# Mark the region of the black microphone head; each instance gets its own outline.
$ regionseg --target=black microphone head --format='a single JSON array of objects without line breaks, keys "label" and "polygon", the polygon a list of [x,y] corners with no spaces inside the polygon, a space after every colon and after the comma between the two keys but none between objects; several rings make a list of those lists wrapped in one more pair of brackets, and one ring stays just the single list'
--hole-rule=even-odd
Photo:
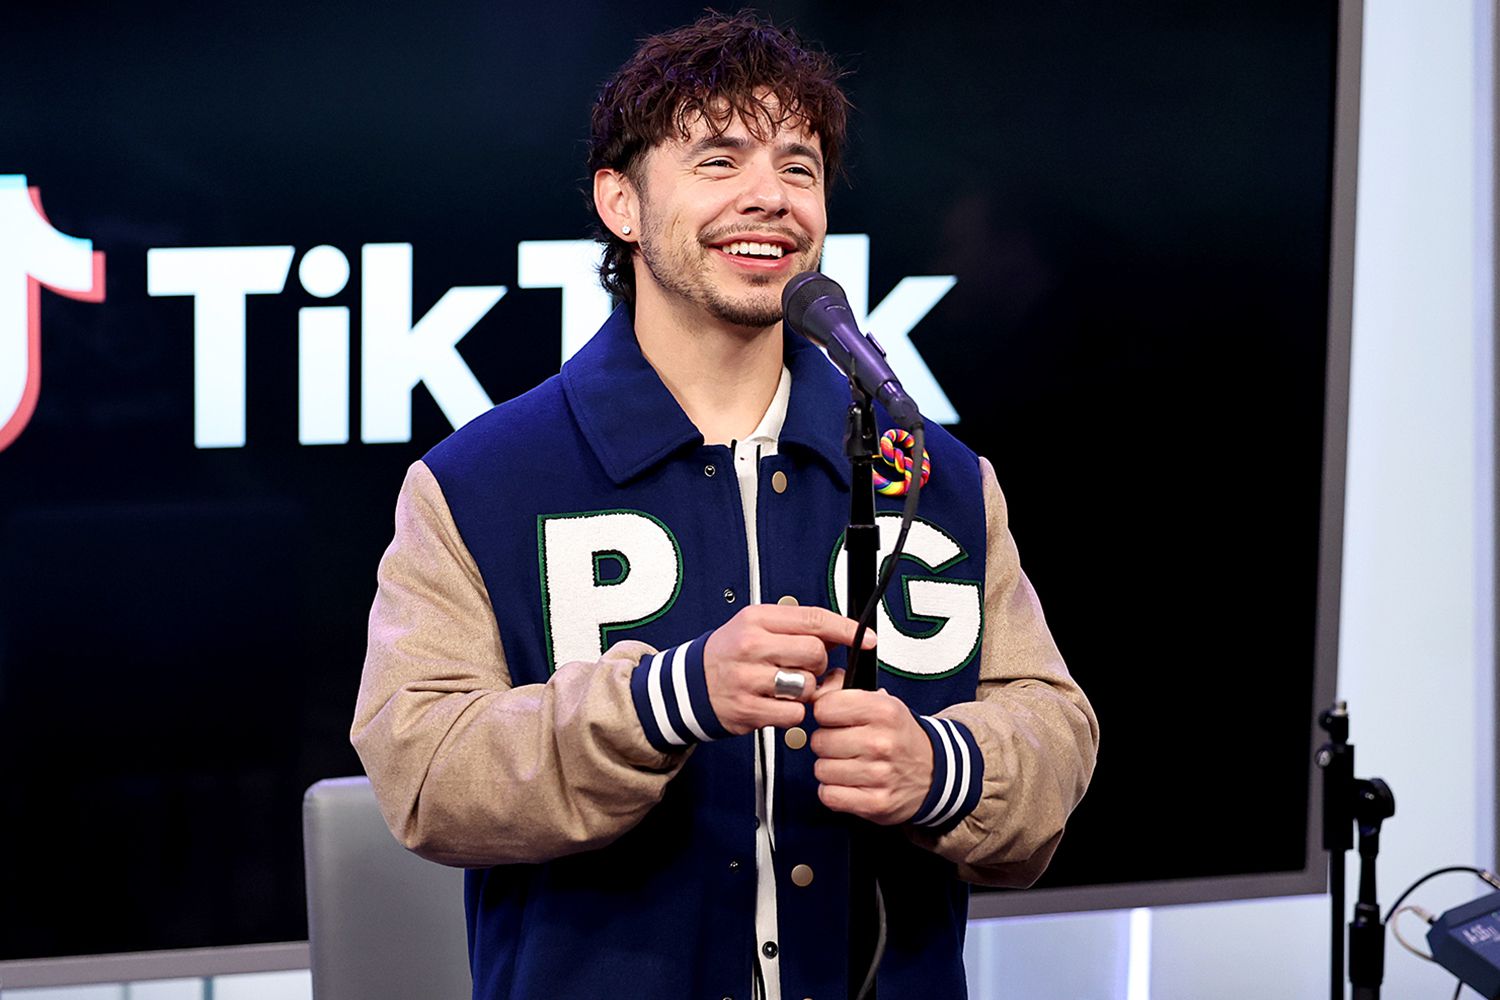
[{"label": "black microphone head", "polygon": [[782,297],[784,322],[797,332],[820,344],[824,344],[827,333],[819,328],[820,324],[804,322],[808,311],[817,300],[830,298],[847,310],[847,298],[840,285],[820,272],[810,271],[794,276],[784,288]]}]

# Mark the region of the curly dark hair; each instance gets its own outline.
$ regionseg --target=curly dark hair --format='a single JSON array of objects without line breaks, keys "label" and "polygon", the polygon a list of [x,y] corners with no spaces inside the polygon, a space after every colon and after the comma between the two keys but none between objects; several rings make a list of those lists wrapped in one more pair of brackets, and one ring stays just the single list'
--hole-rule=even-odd
[{"label": "curly dark hair", "polygon": [[[710,11],[690,25],[643,39],[633,56],[604,84],[592,109],[588,164],[590,176],[604,167],[621,171],[639,186],[642,157],[653,146],[674,137],[686,140],[695,122],[704,120],[717,136],[739,119],[756,139],[766,139],[787,123],[800,123],[820,139],[827,178],[837,177],[850,104],[838,83],[844,73],[831,56],[805,45],[791,30],[782,28],[746,9],[732,16]],[[607,292],[634,305],[635,285],[631,244],[618,238],[599,219],[594,236],[606,246],[599,277]]]}]

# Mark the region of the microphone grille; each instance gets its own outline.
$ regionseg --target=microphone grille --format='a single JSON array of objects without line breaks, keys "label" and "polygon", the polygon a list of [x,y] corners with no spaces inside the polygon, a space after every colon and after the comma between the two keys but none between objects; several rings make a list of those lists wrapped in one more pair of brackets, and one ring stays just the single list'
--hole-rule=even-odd
[{"label": "microphone grille", "polygon": [[816,300],[832,295],[840,304],[847,301],[844,291],[837,283],[820,272],[808,271],[793,277],[783,289],[783,319],[799,332],[807,335],[803,321],[806,312]]}]

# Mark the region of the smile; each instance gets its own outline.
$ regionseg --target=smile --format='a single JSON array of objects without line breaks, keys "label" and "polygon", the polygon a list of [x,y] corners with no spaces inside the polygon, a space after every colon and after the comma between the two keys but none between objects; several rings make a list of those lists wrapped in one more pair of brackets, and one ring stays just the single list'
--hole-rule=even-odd
[{"label": "smile", "polygon": [[771,259],[780,259],[785,253],[785,249],[779,245],[767,243],[742,241],[722,245],[717,248],[723,252],[735,256],[741,256]]}]

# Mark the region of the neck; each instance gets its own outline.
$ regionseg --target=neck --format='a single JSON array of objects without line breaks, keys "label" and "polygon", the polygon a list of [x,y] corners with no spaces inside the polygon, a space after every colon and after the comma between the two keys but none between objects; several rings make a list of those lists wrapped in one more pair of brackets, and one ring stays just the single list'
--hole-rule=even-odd
[{"label": "neck", "polygon": [[782,324],[757,329],[734,326],[707,316],[695,308],[691,315],[681,315],[675,310],[659,308],[659,303],[637,298],[634,329],[643,354],[708,444],[725,444],[748,437],[764,415],[775,394],[783,364]]}]

